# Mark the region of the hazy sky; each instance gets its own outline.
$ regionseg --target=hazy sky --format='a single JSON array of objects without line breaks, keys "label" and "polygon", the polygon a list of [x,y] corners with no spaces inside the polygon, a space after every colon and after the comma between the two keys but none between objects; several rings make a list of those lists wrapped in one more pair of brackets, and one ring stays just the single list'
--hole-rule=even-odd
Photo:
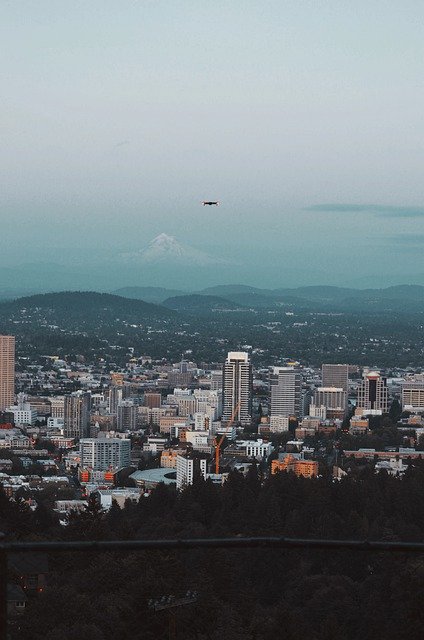
[{"label": "hazy sky", "polygon": [[[419,0],[314,0],[83,0],[3,0],[0,9],[1,82],[0,201],[2,261],[72,260],[72,252],[101,256],[141,247],[162,231],[196,247],[260,264],[272,260],[277,271],[286,265],[322,275],[322,280],[334,282],[336,272],[343,283],[375,273],[424,282],[424,28],[424,4]],[[204,198],[222,200],[221,208],[210,210],[199,205]]]}]

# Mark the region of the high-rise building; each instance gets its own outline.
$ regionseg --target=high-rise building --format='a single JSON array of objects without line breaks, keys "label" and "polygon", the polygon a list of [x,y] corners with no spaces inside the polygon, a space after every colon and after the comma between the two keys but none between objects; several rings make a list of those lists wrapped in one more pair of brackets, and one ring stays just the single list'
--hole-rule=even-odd
[{"label": "high-rise building", "polygon": [[206,480],[207,466],[207,456],[206,456],[198,452],[196,452],[182,454],[177,456],[176,467],[176,481],[177,489],[181,489],[188,485],[192,485],[196,478],[202,478]]},{"label": "high-rise building", "polygon": [[84,438],[80,440],[80,446],[81,468],[86,469],[91,469],[95,471],[105,471],[111,469],[117,469],[130,466],[130,458],[131,440],[122,438],[104,438]]},{"label": "high-rise building", "polygon": [[313,407],[325,407],[326,411],[326,418],[343,418],[345,414],[347,406],[346,392],[342,388],[332,387],[319,387],[314,391],[313,402]]},{"label": "high-rise building", "polygon": [[240,422],[241,426],[246,426],[250,425],[252,417],[252,366],[247,352],[229,352],[223,368],[223,408],[222,421],[228,422],[239,404],[238,409],[235,414],[235,422]]},{"label": "high-rise building", "polygon": [[293,367],[273,367],[270,375],[271,397],[271,421],[273,417],[285,417],[294,416],[300,419],[301,415],[301,403],[302,381],[300,371]]},{"label": "high-rise building", "polygon": [[414,412],[424,412],[424,380],[415,379],[413,380],[408,380],[402,383],[402,409]]},{"label": "high-rise building", "polygon": [[89,436],[90,426],[90,403],[91,399],[89,393],[76,392],[65,397],[64,412],[64,437],[83,438]]},{"label": "high-rise building", "polygon": [[356,406],[359,411],[364,414],[368,411],[379,413],[386,413],[388,410],[388,392],[386,379],[382,377],[378,371],[368,371],[366,370],[363,375],[363,379],[358,389],[357,405]]},{"label": "high-rise building", "polygon": [[137,426],[137,422],[138,408],[134,402],[130,400],[122,400],[117,407],[117,428],[119,431],[128,430],[136,430]]},{"label": "high-rise building", "polygon": [[111,415],[117,415],[117,407],[119,403],[123,400],[123,387],[115,384],[112,384],[109,389],[109,395],[108,410]]},{"label": "high-rise building", "polygon": [[15,373],[15,337],[8,335],[0,335],[0,411],[4,411],[9,406],[14,405]]},{"label": "high-rise building", "polygon": [[349,389],[348,381],[349,365],[345,364],[322,364],[322,387],[330,387],[341,388],[345,392],[347,397]]}]

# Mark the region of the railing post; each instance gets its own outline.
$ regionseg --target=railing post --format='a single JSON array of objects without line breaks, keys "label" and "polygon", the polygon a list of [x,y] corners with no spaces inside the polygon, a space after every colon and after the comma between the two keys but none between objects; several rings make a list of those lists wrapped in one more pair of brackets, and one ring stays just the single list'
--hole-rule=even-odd
[{"label": "railing post", "polygon": [[7,552],[2,543],[2,538],[4,538],[4,534],[0,533],[0,640],[7,640],[7,568]]}]

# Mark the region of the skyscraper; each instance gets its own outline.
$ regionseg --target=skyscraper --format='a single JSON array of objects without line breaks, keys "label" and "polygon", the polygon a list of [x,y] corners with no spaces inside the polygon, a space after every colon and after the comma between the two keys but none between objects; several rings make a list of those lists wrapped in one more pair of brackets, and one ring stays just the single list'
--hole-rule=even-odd
[{"label": "skyscraper", "polygon": [[358,388],[357,409],[362,410],[363,413],[370,411],[385,413],[388,411],[388,393],[386,379],[381,377],[380,373],[377,371],[371,371],[365,370],[363,376],[363,380]]},{"label": "skyscraper", "polygon": [[222,418],[223,422],[228,422],[239,403],[241,403],[235,415],[235,422],[240,422],[241,426],[246,426],[250,425],[252,417],[252,369],[250,360],[247,352],[229,352],[223,368],[223,413]]},{"label": "skyscraper", "polygon": [[133,401],[129,400],[123,400],[117,404],[117,427],[118,431],[131,430],[136,430],[137,426],[137,412],[138,408]]},{"label": "skyscraper", "polygon": [[273,367],[270,375],[271,397],[271,422],[275,422],[277,418],[293,416],[301,417],[301,398],[302,384],[301,375],[299,371],[293,367]]},{"label": "skyscraper", "polygon": [[348,387],[348,378],[349,366],[346,364],[322,364],[322,387],[330,387],[341,388],[345,392],[347,397],[349,388]]},{"label": "skyscraper", "polygon": [[9,406],[14,405],[15,372],[15,337],[7,335],[0,335],[0,411],[4,411]]},{"label": "skyscraper", "polygon": [[89,393],[76,392],[65,397],[64,412],[64,433],[65,437],[79,438],[84,438],[88,437],[90,429],[90,403],[91,399]]}]

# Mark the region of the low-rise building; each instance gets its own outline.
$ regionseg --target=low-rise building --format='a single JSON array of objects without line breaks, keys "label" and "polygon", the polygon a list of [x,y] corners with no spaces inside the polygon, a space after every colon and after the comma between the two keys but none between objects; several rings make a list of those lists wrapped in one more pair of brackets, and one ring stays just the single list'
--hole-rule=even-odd
[{"label": "low-rise building", "polygon": [[301,455],[297,456],[294,454],[288,453],[290,454],[282,454],[279,459],[271,461],[271,474],[274,474],[278,472],[292,472],[296,475],[308,478],[312,478],[318,476],[318,462],[311,460],[305,460]]}]

